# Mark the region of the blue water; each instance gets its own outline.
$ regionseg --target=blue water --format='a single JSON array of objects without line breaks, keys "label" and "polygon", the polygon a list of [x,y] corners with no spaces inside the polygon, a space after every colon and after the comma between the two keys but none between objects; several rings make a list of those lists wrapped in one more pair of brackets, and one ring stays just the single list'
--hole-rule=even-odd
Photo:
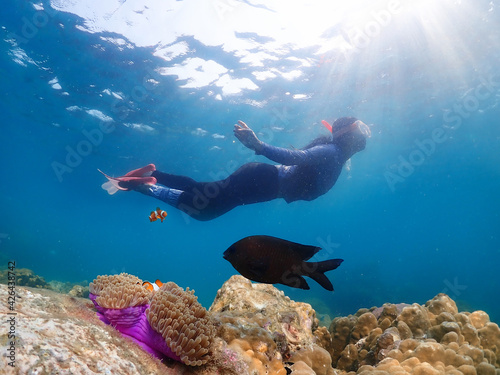
[{"label": "blue water", "polygon": [[[442,291],[456,300],[462,310],[486,310],[494,321],[500,321],[500,217],[500,130],[499,125],[500,75],[500,8],[489,1],[446,1],[417,6],[406,1],[395,11],[388,2],[372,3],[371,8],[345,9],[341,2],[328,1],[330,16],[312,12],[305,1],[293,18],[275,3],[214,1],[215,13],[204,13],[203,22],[198,22],[201,12],[192,1],[162,2],[106,2],[106,12],[89,2],[33,2],[17,0],[5,5],[0,16],[0,58],[2,135],[0,139],[2,179],[0,229],[0,268],[5,268],[10,259],[48,279],[77,282],[105,274],[128,272],[148,280],[172,281],[195,290],[201,303],[208,308],[221,284],[236,272],[221,254],[232,243],[251,234],[264,234],[325,248],[314,259],[343,258],[346,262],[329,274],[336,292],[327,292],[311,280],[309,292],[277,286],[293,299],[312,303],[320,314],[343,315],[388,302],[423,303]],[[314,201],[287,204],[282,200],[240,207],[211,222],[198,222],[163,204],[159,205],[169,213],[165,222],[150,223],[147,216],[159,203],[135,192],[119,192],[111,197],[100,187],[104,180],[97,167],[115,176],[152,162],[157,169],[206,181],[222,178],[247,161],[267,161],[243,149],[232,135],[232,125],[240,119],[248,123],[263,140],[280,147],[301,147],[325,131],[319,121],[354,115],[371,126],[372,136],[366,149],[353,157],[350,170],[345,169],[332,191]],[[323,27],[321,43],[287,40],[288,35],[304,36],[314,27]],[[182,51],[167,58],[157,50],[179,45]],[[251,62],[264,51],[270,57],[261,64]],[[171,17],[168,8],[176,15],[167,22],[156,21],[153,16]],[[265,34],[261,24],[267,24],[274,27]],[[271,75],[266,80],[259,79],[256,73]]]}]

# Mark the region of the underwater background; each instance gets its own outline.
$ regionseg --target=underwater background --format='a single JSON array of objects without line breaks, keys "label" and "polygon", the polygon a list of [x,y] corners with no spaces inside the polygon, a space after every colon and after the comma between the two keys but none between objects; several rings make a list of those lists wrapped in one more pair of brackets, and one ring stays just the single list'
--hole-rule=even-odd
[{"label": "underwater background", "polygon": [[[309,291],[279,286],[292,299],[311,303],[321,318],[347,315],[362,307],[380,306],[386,302],[423,303],[442,291],[458,302],[460,310],[485,310],[493,321],[500,321],[500,198],[500,107],[500,11],[498,2],[464,0],[352,2],[349,6],[340,1],[130,1],[106,0],[98,4],[90,0],[33,2],[17,0],[5,5],[0,15],[1,134],[0,267],[6,269],[9,259],[49,280],[80,282],[104,274],[127,272],[146,280],[170,281],[195,290],[200,302],[208,309],[222,283],[237,272],[221,256],[232,243],[248,235],[263,234],[324,248],[313,260],[344,258],[342,266],[327,274],[336,289],[332,294],[311,281]],[[265,141],[278,147],[301,147],[320,134],[327,134],[320,121],[353,115],[371,126],[372,136],[365,150],[354,157],[330,192],[311,202],[286,203],[281,200],[240,207],[211,222],[199,222],[162,203],[131,191],[109,196],[100,186],[105,181],[98,168],[115,177],[152,162],[159,170],[207,181],[223,178],[248,161],[267,161],[242,147],[231,132],[236,120],[243,120]],[[166,221],[149,223],[148,216],[158,205],[169,213]]]}]

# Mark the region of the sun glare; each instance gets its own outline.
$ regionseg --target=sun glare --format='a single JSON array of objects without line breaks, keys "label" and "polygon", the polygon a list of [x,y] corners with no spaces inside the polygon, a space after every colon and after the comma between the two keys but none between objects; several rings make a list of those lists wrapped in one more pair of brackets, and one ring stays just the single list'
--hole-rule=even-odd
[{"label": "sun glare", "polygon": [[433,13],[441,7],[449,1],[443,0],[399,0],[401,7],[405,9],[409,12],[416,13]]},{"label": "sun glare", "polygon": [[[341,69],[359,69],[359,78],[366,72],[370,72],[373,66],[391,58],[392,66],[387,69],[387,74],[398,76],[401,82],[424,71],[428,74],[428,80],[434,82],[450,80],[457,82],[466,80],[470,67],[480,64],[476,53],[475,30],[466,25],[477,24],[479,15],[477,8],[471,1],[441,0],[357,0],[348,4],[337,2],[321,2],[325,8],[319,17],[320,20],[325,13],[329,14],[328,22],[323,18],[323,25],[331,25],[325,32],[324,42],[318,52],[320,63],[329,61],[332,73],[337,78],[342,76]],[[348,73],[344,76],[353,76]]]}]

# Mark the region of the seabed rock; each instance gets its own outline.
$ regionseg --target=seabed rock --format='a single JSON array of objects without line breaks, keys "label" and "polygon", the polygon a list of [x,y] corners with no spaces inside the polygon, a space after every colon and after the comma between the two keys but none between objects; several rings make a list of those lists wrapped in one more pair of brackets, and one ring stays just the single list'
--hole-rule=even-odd
[{"label": "seabed rock", "polygon": [[[97,317],[91,301],[62,294],[47,290],[15,286],[16,300],[12,311],[8,309],[8,286],[0,283],[0,315],[2,319],[2,329],[0,333],[0,373],[22,375],[49,374],[67,375],[90,374],[128,374],[132,375],[155,374],[169,375],[190,373],[180,365],[175,363],[167,365],[153,358],[138,346],[121,336],[117,331],[101,322]],[[4,324],[12,318],[14,323]],[[12,341],[14,349],[12,354]]]},{"label": "seabed rock", "polygon": [[[248,374],[266,374],[285,375],[289,373],[327,375],[333,375],[330,353],[316,344],[316,338],[313,333],[318,327],[318,320],[314,311],[310,304],[293,301],[272,285],[253,283],[241,276],[237,275],[226,281],[218,292],[214,301],[209,310],[214,320],[218,322],[219,330],[218,334],[225,342],[230,350],[234,350],[246,365]],[[294,362],[303,362],[292,368]]]},{"label": "seabed rock", "polygon": [[[18,285],[31,287],[38,288],[52,289],[52,286],[48,283],[47,283],[43,277],[35,274],[31,269],[23,268],[17,268],[15,274],[16,272],[16,284]],[[0,270],[0,284],[7,284],[9,280],[8,281],[9,270]]]}]

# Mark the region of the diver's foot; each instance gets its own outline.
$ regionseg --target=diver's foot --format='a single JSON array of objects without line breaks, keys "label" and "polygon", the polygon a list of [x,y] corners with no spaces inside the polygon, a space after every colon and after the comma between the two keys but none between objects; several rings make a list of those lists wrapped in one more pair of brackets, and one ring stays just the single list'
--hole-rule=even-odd
[{"label": "diver's foot", "polygon": [[151,195],[151,190],[154,185],[148,184],[142,184],[137,186],[133,189],[136,191],[146,195]]},{"label": "diver's foot", "polygon": [[146,177],[151,176],[152,172],[153,172],[157,169],[156,168],[154,164],[149,164],[141,168],[133,170],[124,175],[123,177]]}]

